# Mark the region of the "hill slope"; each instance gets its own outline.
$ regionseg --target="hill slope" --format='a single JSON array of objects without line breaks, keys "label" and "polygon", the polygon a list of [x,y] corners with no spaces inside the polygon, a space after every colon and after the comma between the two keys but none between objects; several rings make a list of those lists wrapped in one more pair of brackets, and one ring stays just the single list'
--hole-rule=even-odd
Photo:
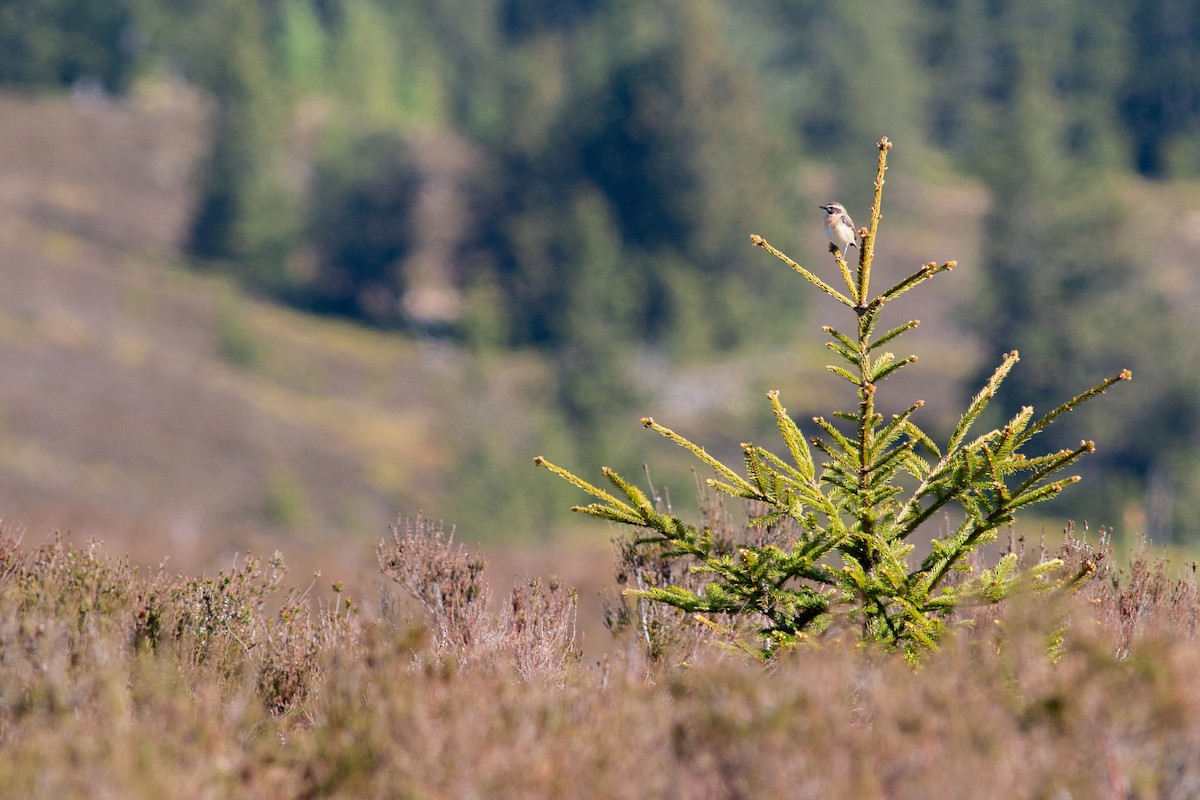
[{"label": "hill slope", "polygon": [[413,343],[334,322],[309,318],[238,295],[227,283],[174,265],[190,201],[189,177],[204,144],[204,104],[183,89],[159,86],[120,105],[10,96],[0,98],[0,255],[4,284],[0,297],[0,517],[35,527],[76,528],[76,533],[170,533],[180,543],[218,531],[233,539],[261,529],[380,530],[381,521],[433,491],[447,465],[434,443],[453,365]]},{"label": "hill slope", "polygon": [[[397,513],[425,512],[464,525],[469,538],[547,536],[546,509],[560,511],[577,498],[529,464],[534,453],[570,460],[569,434],[551,413],[553,379],[544,360],[517,352],[473,360],[445,345],[422,343],[292,311],[248,297],[227,281],[184,266],[178,256],[193,194],[189,179],[206,146],[204,104],[194,93],[172,84],[150,83],[119,104],[78,98],[0,95],[0,400],[0,518],[35,530],[58,529],[115,540],[118,551],[139,539],[150,561],[168,551],[181,565],[233,548],[275,546],[287,532],[289,555],[305,540],[322,552],[348,535],[362,534],[361,556]],[[795,415],[828,410],[830,388],[814,323],[804,322],[802,345],[785,352],[729,357],[683,366],[657,356],[639,360],[644,400],[628,416],[628,436],[640,435],[637,417],[650,414],[734,459],[739,440],[774,437],[763,391],[778,387]],[[877,280],[889,281],[934,256],[959,258],[966,266],[900,311],[925,322],[910,342],[916,353],[938,352],[916,375],[897,377],[896,397],[923,396],[935,415],[958,408],[958,382],[977,363],[973,345],[956,330],[950,309],[971,287],[970,268],[986,198],[974,187],[928,187],[897,181],[888,215],[889,241],[877,265]],[[686,507],[691,462],[664,442],[606,440],[603,458],[648,460]],[[827,269],[816,211],[809,223],[790,231],[761,231],[786,250],[807,242],[799,256]],[[813,169],[804,192],[822,194],[828,181]],[[930,207],[946,225],[932,231],[921,220]],[[747,258],[763,257],[746,242]]]}]

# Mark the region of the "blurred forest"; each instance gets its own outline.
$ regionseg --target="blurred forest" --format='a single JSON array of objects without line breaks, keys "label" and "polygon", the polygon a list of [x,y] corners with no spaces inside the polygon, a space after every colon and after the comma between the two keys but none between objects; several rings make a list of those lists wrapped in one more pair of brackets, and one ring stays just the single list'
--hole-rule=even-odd
[{"label": "blurred forest", "polygon": [[[194,184],[197,194],[181,246],[194,269],[229,276],[258,297],[463,349],[480,358],[531,351],[552,364],[554,421],[580,448],[572,464],[632,457],[605,439],[615,420],[628,427],[646,390],[646,359],[698,364],[746,352],[786,351],[825,320],[805,319],[814,305],[795,276],[751,252],[746,237],[758,232],[801,258],[824,257],[815,203],[837,198],[866,221],[875,140],[885,134],[897,143],[890,178],[953,192],[970,185],[986,195],[977,264],[943,248],[946,207],[932,201],[894,211],[915,222],[913,263],[956,258],[974,274],[970,295],[942,314],[980,343],[964,396],[1013,348],[1023,359],[1004,389],[1008,412],[1025,403],[1044,410],[1127,366],[1135,374],[1132,386],[1074,416],[1045,447],[1095,438],[1101,451],[1084,483],[1055,503],[1061,515],[1147,531],[1157,541],[1192,542],[1200,537],[1200,8],[1196,0],[895,0],[891,2],[524,0],[22,0],[0,3],[0,85],[21,91],[88,92],[119,98],[146,80],[181,80],[201,90],[210,105],[211,135]],[[488,441],[463,460],[486,469]]]}]

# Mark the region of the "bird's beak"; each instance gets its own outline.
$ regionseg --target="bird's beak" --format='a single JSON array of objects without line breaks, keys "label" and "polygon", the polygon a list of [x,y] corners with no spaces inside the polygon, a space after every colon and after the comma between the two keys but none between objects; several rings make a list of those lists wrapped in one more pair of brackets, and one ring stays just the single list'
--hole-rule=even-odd
[{"label": "bird's beak", "polygon": [[828,212],[829,210],[829,206],[825,205],[818,205],[818,208],[820,208]]}]

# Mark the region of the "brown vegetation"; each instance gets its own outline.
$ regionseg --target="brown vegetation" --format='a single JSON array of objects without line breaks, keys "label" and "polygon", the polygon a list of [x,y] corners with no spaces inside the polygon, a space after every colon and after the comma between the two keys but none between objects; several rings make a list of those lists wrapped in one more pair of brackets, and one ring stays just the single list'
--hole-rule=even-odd
[{"label": "brown vegetation", "polygon": [[369,618],[336,586],[334,603],[316,602],[310,592],[282,592],[283,561],[249,559],[211,579],[136,570],[94,545],[79,549],[58,539],[32,549],[6,535],[0,548],[0,794],[13,797],[676,797],[680,798],[793,797],[1192,797],[1200,786],[1196,634],[1200,603],[1193,577],[1179,579],[1141,548],[1128,569],[1116,569],[1104,550],[1068,537],[1064,558],[1095,563],[1098,577],[1082,591],[1057,603],[1014,601],[959,629],[919,670],[837,636],[787,654],[768,667],[687,638],[688,664],[669,648],[652,659],[636,643],[599,663],[580,664],[573,633],[574,597],[554,583],[519,587],[499,616],[478,610],[488,591],[479,560],[425,520],[403,522],[379,551],[382,570],[418,602],[397,597],[380,618]]}]

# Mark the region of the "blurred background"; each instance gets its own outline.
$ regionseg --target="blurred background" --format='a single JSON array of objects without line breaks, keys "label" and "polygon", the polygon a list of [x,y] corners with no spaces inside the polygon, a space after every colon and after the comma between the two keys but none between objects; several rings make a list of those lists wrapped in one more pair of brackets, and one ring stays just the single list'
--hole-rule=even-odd
[{"label": "blurred background", "polygon": [[825,374],[822,325],[848,322],[801,279],[747,240],[755,232],[829,279],[837,277],[815,204],[837,199],[866,224],[879,136],[893,139],[876,278],[885,284],[929,261],[958,260],[959,268],[906,298],[893,322],[919,317],[923,326],[900,346],[924,357],[881,390],[897,409],[924,397],[923,423],[942,436],[1004,351],[1022,356],[998,403],[1009,413],[1025,403],[1044,411],[1125,367],[1136,377],[1048,432],[1045,449],[1096,439],[1083,480],[1027,525],[1052,531],[1067,519],[1185,547],[1200,537],[1200,10],[1196,0],[893,0],[889,3],[704,0],[0,0],[0,518],[41,538],[52,529],[108,539],[140,561],[204,565],[245,547],[366,561],[396,515],[423,513],[498,551],[604,548],[613,532],[566,511],[581,495],[531,463],[538,454],[596,480],[601,463],[640,477],[643,461],[680,511],[696,505],[690,459],[637,423],[646,414],[731,459],[740,441],[775,442],[766,392],[776,388],[799,421],[853,401]]}]

